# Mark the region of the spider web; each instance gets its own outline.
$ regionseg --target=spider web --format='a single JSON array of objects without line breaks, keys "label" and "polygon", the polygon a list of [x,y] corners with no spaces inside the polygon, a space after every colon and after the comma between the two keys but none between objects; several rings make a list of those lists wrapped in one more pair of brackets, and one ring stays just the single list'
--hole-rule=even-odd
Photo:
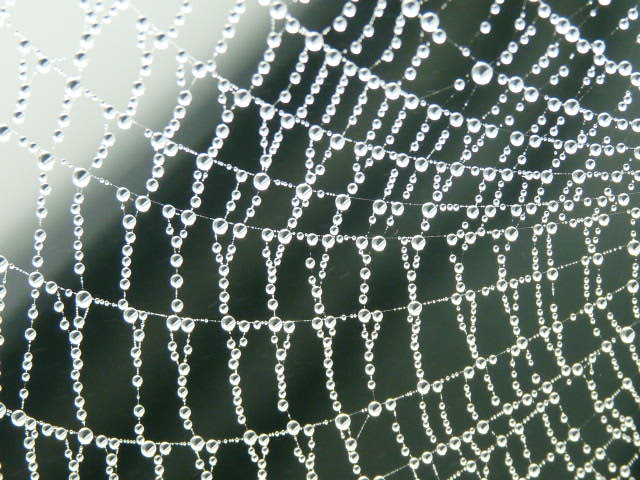
[{"label": "spider web", "polygon": [[[17,146],[37,172],[36,224],[28,264],[1,256],[1,377],[2,475],[11,478],[138,478],[353,478],[632,478],[637,471],[640,362],[637,352],[639,243],[636,236],[640,120],[636,118],[638,9],[630,2],[461,1],[235,2],[213,47],[200,58],[182,43],[190,25],[209,21],[190,1],[181,2],[174,17],[163,27],[134,2],[119,0],[112,3],[81,1],[83,27],[77,51],[58,58],[25,34],[9,0],[0,12],[2,27],[18,44],[18,96],[12,121],[0,128],[2,147]],[[112,26],[122,20],[136,25],[130,48],[140,49],[138,71],[128,99],[119,107],[93,90],[89,80],[93,49]],[[52,77],[63,82],[63,98],[52,137],[39,139],[25,133],[38,80]],[[90,122],[93,115],[101,124],[99,143],[89,160],[66,149],[71,122]],[[157,62],[171,62],[176,90],[165,116],[149,113]],[[239,39],[261,36],[258,53]],[[229,67],[248,60],[251,72]],[[121,65],[115,48],[109,66]]]}]

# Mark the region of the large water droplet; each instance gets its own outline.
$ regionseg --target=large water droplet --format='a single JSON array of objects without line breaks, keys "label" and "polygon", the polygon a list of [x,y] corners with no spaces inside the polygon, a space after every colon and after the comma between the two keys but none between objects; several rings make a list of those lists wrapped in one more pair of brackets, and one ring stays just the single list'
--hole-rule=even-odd
[{"label": "large water droplet", "polygon": [[336,426],[338,429],[343,431],[348,429],[349,428],[351,419],[350,419],[349,415],[343,413],[336,416],[335,421]]},{"label": "large water droplet", "polygon": [[240,108],[246,108],[250,104],[251,100],[251,96],[248,90],[240,89],[234,93],[234,104]]},{"label": "large water droplet", "polygon": [[409,18],[413,18],[417,17],[420,11],[420,2],[417,0],[403,0],[402,5],[402,14]]},{"label": "large water droplet", "polygon": [[229,332],[233,331],[236,325],[236,321],[234,317],[230,315],[225,315],[221,320],[222,327],[225,331]]},{"label": "large water droplet", "polygon": [[313,32],[306,36],[305,41],[305,45],[309,51],[318,51],[322,49],[324,45],[324,40],[322,34],[315,32]]},{"label": "large water droplet", "polygon": [[429,382],[423,379],[422,379],[418,382],[417,386],[417,390],[421,395],[425,395],[429,392],[431,387]]},{"label": "large water droplet", "polygon": [[244,443],[250,446],[254,445],[258,439],[258,436],[255,431],[251,430],[247,430],[243,435],[243,439]]},{"label": "large water droplet", "polygon": [[151,207],[151,203],[150,199],[146,196],[140,196],[136,198],[135,202],[135,206],[138,211],[143,213],[148,211]]},{"label": "large water droplet", "polygon": [[76,187],[81,188],[85,188],[89,183],[91,179],[91,175],[86,169],[82,168],[77,168],[73,171],[72,178],[73,182]]},{"label": "large water droplet", "polygon": [[349,196],[344,194],[341,194],[336,197],[335,201],[336,207],[339,211],[345,211],[350,207],[351,201]]},{"label": "large water droplet", "polygon": [[419,316],[422,310],[422,305],[420,302],[416,301],[411,301],[408,305],[408,310],[409,314],[413,316]]},{"label": "large water droplet", "polygon": [[301,183],[303,184],[299,184],[296,188],[296,196],[300,199],[304,201],[309,199],[313,193],[311,187],[306,183]]},{"label": "large water droplet", "polygon": [[186,226],[192,226],[195,222],[197,218],[197,217],[196,213],[192,210],[184,210],[181,214],[181,219],[182,223]]},{"label": "large water droplet", "polygon": [[175,332],[179,330],[181,325],[181,320],[178,316],[174,315],[171,315],[167,317],[166,321],[166,325],[169,330],[173,332]]},{"label": "large water droplet", "polygon": [[210,156],[206,154],[199,154],[196,159],[196,164],[199,169],[203,171],[208,171],[213,165],[213,158]]},{"label": "large water droplet", "polygon": [[126,322],[130,324],[134,324],[138,318],[138,311],[133,308],[126,308],[123,313],[123,317]]},{"label": "large water droplet", "polygon": [[472,80],[478,85],[487,85],[491,80],[493,76],[493,68],[487,63],[482,61],[478,61],[472,68],[471,73]]},{"label": "large water droplet", "polygon": [[87,445],[91,443],[94,437],[93,433],[89,428],[85,427],[84,427],[79,430],[77,435],[78,439],[79,442],[83,445]]},{"label": "large water droplet", "polygon": [[514,242],[518,237],[518,231],[516,227],[512,226],[505,228],[504,234],[506,239],[510,242]]},{"label": "large water droplet", "polygon": [[55,164],[55,157],[49,153],[42,153],[38,158],[38,166],[41,170],[46,171],[51,171]]},{"label": "large water droplet", "polygon": [[439,25],[439,18],[437,14],[433,12],[427,12],[422,15],[420,20],[421,22],[421,26],[423,30],[429,33],[433,33],[438,29]]},{"label": "large water droplet", "polygon": [[257,190],[262,191],[263,191],[267,190],[269,186],[271,181],[269,176],[265,173],[262,172],[255,175],[253,180],[254,186]]},{"label": "large water droplet", "polygon": [[217,235],[222,235],[226,233],[228,229],[228,223],[225,219],[221,218],[217,218],[212,222],[212,226],[213,232]]},{"label": "large water droplet", "polygon": [[380,236],[374,236],[371,242],[372,249],[378,252],[382,252],[385,249],[386,245],[386,240],[384,237]]},{"label": "large water droplet", "polygon": [[632,327],[628,326],[626,326],[621,329],[620,335],[623,342],[628,344],[633,342],[635,339],[635,331]]},{"label": "large water droplet", "polygon": [[26,422],[27,420],[27,416],[24,411],[20,410],[16,410],[12,413],[11,418],[12,424],[19,427],[23,426]]},{"label": "large water droplet", "polygon": [[377,417],[381,414],[382,410],[382,406],[380,402],[374,400],[369,403],[367,410],[368,410],[368,414],[373,417]]},{"label": "large water droplet", "polygon": [[87,291],[86,290],[82,290],[76,293],[76,304],[79,308],[84,309],[88,308],[91,304],[93,299],[92,295]]},{"label": "large water droplet", "polygon": [[150,441],[147,440],[142,443],[140,449],[141,447],[141,452],[144,457],[150,458],[154,456],[156,452],[156,445],[154,442]]}]

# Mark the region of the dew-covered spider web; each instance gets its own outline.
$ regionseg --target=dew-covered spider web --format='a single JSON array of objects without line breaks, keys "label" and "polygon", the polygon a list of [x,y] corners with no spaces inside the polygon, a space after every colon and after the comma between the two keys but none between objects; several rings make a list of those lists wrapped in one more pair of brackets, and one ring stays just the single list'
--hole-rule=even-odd
[{"label": "dew-covered spider web", "polygon": [[0,11],[2,88],[0,108],[0,478],[217,479],[489,479],[640,478],[639,240],[637,183],[640,179],[640,23],[636,2],[624,0],[358,0],[5,1]]}]

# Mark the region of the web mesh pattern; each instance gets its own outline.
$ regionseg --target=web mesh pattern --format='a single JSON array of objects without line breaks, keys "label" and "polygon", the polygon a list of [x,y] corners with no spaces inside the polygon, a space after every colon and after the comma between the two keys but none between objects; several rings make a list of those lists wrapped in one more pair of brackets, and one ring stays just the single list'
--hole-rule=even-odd
[{"label": "web mesh pattern", "polygon": [[[8,1],[0,12],[1,29],[18,44],[18,90],[14,117],[0,127],[0,148],[20,147],[37,169],[36,227],[28,243],[31,266],[1,255],[0,420],[2,439],[0,477],[8,478],[353,478],[374,480],[404,478],[633,478],[638,470],[640,386],[637,219],[638,141],[638,10],[632,2],[447,1],[235,1],[221,35],[202,59],[182,44],[183,29],[208,19],[186,0],[177,4],[175,17],[163,26],[134,1],[80,1],[83,25],[77,51],[58,58],[27,36]],[[100,37],[120,20],[136,26],[129,48],[140,50],[128,100],[121,106],[93,90],[87,78]],[[32,138],[24,131],[40,78],[57,78],[63,98],[52,137]],[[67,132],[83,104],[103,127],[90,160],[63,155]],[[143,113],[158,61],[169,61],[175,74],[170,113],[157,118]],[[255,27],[261,50],[248,52],[238,40]],[[224,69],[242,56],[249,56],[250,72]],[[242,30],[249,15],[261,25]],[[103,172],[115,161],[117,177]],[[196,124],[207,141],[194,140]]]}]

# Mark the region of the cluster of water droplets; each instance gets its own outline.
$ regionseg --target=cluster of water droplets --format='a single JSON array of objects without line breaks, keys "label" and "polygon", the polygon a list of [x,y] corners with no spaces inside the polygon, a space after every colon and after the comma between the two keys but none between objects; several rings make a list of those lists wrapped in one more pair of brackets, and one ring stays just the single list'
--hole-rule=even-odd
[{"label": "cluster of water droplets", "polygon": [[[238,86],[218,71],[217,58],[226,53],[247,8],[245,0],[237,0],[208,62],[196,59],[180,47],[180,29],[193,6],[183,0],[170,28],[161,31],[128,0],[117,0],[111,8],[81,0],[86,19],[80,50],[73,55],[74,74],[67,73],[11,23],[11,3],[0,11],[3,28],[14,28],[22,58],[18,71],[21,84],[12,125],[0,126],[0,142],[13,141],[33,154],[40,173],[31,271],[0,255],[0,311],[4,310],[10,272],[25,277],[31,296],[19,399],[0,398],[0,417],[24,432],[25,459],[31,479],[40,478],[36,446],[41,435],[63,441],[70,478],[78,478],[86,447],[104,451],[107,478],[118,478],[120,448],[133,447],[153,462],[155,478],[164,478],[164,463],[174,448],[188,448],[200,479],[214,479],[219,451],[230,444],[244,444],[259,479],[268,478],[269,443],[290,437],[293,456],[305,467],[307,480],[317,480],[317,429],[336,429],[354,478],[380,480],[408,471],[415,478],[438,475],[440,460],[453,452],[457,468],[446,478],[457,479],[466,474],[495,479],[491,456],[503,449],[507,473],[513,478],[539,478],[550,465],[560,463],[571,478],[604,477],[598,470],[603,463],[614,478],[630,478],[638,453],[618,464],[606,456],[613,440],[640,447],[637,421],[624,413],[615,399],[624,396],[640,408],[640,359],[637,344],[640,242],[635,237],[640,210],[635,201],[639,153],[634,134],[640,132],[640,119],[627,118],[640,82],[631,62],[607,58],[605,40],[584,38],[578,25],[540,0],[526,1],[514,24],[514,40],[494,59],[475,57],[473,46],[460,44],[446,32],[448,0],[437,9],[417,0],[377,1],[364,27],[354,21],[367,1],[346,1],[340,13],[322,32],[305,27],[284,1],[257,0],[271,23],[262,60],[246,84]],[[82,390],[83,329],[94,308],[111,308],[131,327],[135,426],[129,439],[91,430]],[[51,295],[61,330],[68,335],[77,426],[56,426],[28,414],[30,372],[37,353],[31,348],[37,337],[38,296]],[[202,323],[227,333],[228,379],[240,436],[205,438],[199,433],[189,402],[191,339]],[[90,90],[82,78],[96,36],[120,15],[136,15],[137,40],[143,51],[138,79],[133,84],[127,109],[120,111]],[[176,392],[185,440],[176,441],[148,438],[144,422],[142,355],[145,323],[162,320],[171,338],[166,348],[178,374]],[[84,282],[83,222],[100,220],[100,212],[83,212],[85,197],[95,188],[108,188],[121,206],[123,234],[118,299],[98,298]],[[137,226],[154,208],[161,211],[171,249],[169,285],[174,293],[165,313],[148,311],[129,303]],[[333,415],[313,423],[302,423],[292,415],[287,389],[287,359],[298,328],[311,328],[322,345],[326,393]],[[75,191],[72,204],[75,288],[65,288],[41,274],[50,190],[48,171],[68,168]],[[240,364],[252,331],[267,331],[275,348],[276,409],[288,419],[278,431],[254,431],[244,402]],[[217,305],[210,318],[196,320],[185,313],[182,246],[194,225],[206,222],[212,237],[210,251],[219,272]],[[262,243],[269,317],[250,320],[234,316],[228,279],[239,243],[255,234]],[[399,312],[409,324],[415,388],[379,399],[375,372],[386,364],[374,351],[384,322]],[[452,92],[498,96],[490,108],[478,118],[415,93],[430,59],[453,47],[468,72],[447,86]],[[176,48],[178,96],[166,128],[155,132],[138,122],[136,115],[155,51]],[[50,146],[40,145],[21,133],[31,87],[27,58],[34,57],[38,75],[57,74],[65,78],[64,98]],[[446,327],[461,330],[470,364],[441,378],[433,378],[421,347],[422,332],[435,304],[447,304],[455,311]],[[334,346],[342,322],[361,324],[364,353],[361,368],[372,400],[355,412],[345,409],[333,366]],[[79,167],[54,153],[55,144],[62,143],[75,100],[85,98],[100,106],[107,128],[90,168]],[[140,193],[101,176],[100,170],[121,130],[140,129],[140,138],[154,149],[152,172]],[[304,242],[310,251],[304,261],[314,318],[284,319],[279,316],[278,271],[291,242]],[[216,80],[221,117],[211,128],[213,139],[204,153],[174,140],[193,98],[190,88],[204,77]],[[340,244],[347,244],[360,261],[358,309],[345,313],[328,312],[324,283]],[[242,169],[220,155],[233,130],[236,113],[256,109],[261,127],[257,133],[262,151],[255,170]],[[407,295],[393,308],[378,308],[370,293],[374,256],[401,257]],[[480,298],[494,296],[502,306],[513,344],[500,352],[482,352],[477,340]],[[367,457],[359,453],[363,422],[386,422],[392,441],[379,449],[396,448],[405,461],[389,471],[369,471]],[[167,180],[165,162],[181,153],[192,156],[193,180],[187,209],[155,200],[154,195]],[[581,380],[586,386],[591,417],[606,425],[606,438],[593,444],[563,409],[562,387]],[[256,94],[276,63],[278,48],[292,37],[304,37],[289,84],[270,102]],[[418,288],[417,278],[429,265],[429,241],[443,243],[451,271],[436,273],[454,282],[451,294],[436,298]],[[280,178],[270,171],[288,135],[303,137],[305,175],[299,182]],[[210,217],[201,209],[208,178],[219,170],[230,172],[233,189],[222,216]],[[270,190],[287,191],[291,208],[283,226],[253,224],[252,220]],[[606,85],[609,77],[623,78],[626,86],[614,113],[590,109],[585,98],[591,87]],[[564,349],[564,324],[586,322],[599,347],[578,358]],[[489,249],[496,269],[481,286],[467,284],[470,264],[464,256],[480,244]],[[558,99],[546,91],[571,75],[572,63],[582,56],[592,59],[575,98]],[[383,28],[378,20],[395,14],[389,46],[370,67],[361,60],[363,45]],[[329,191],[318,186],[339,152],[349,153],[353,176]],[[581,269],[583,298],[578,309],[562,317],[564,280],[571,270]],[[316,201],[334,212],[326,231],[306,231],[297,227]],[[506,69],[527,45],[544,41],[545,51],[526,72],[511,76]],[[556,241],[566,229],[581,232],[584,242],[569,261],[557,262]],[[443,393],[449,388],[464,400],[471,427],[458,432]],[[547,377],[538,373],[531,346],[535,341],[554,354],[558,375]],[[300,84],[313,56],[322,59],[301,106],[290,105],[293,89]],[[539,323],[534,329],[521,326],[521,292],[526,286],[532,290]],[[401,49],[415,51],[401,78],[387,79],[376,67],[396,61]],[[543,422],[548,450],[535,457],[527,447],[529,423]],[[504,0],[494,0],[474,35],[490,35],[503,13]],[[490,371],[499,364],[509,365],[513,398],[501,398]],[[383,192],[374,198],[359,193],[380,164],[389,167]],[[469,384],[480,377],[495,414],[481,417]],[[343,130],[335,121],[349,85],[361,89]],[[605,361],[618,381],[614,393],[602,394],[594,371]],[[396,146],[411,113],[423,118],[406,152]],[[614,285],[604,284],[603,268],[609,258],[622,259],[626,269]],[[323,89],[334,89],[318,124],[309,122],[309,111]],[[629,236],[606,248],[599,245],[611,226],[623,223]],[[634,29],[639,13],[634,6],[617,21],[616,33]],[[367,231],[352,232],[345,218],[366,209]],[[357,28],[362,32],[345,49],[333,45],[330,38]],[[399,403],[413,401],[419,408],[409,428],[399,414]],[[512,441],[524,446],[525,471],[518,471],[509,449]],[[510,272],[510,257],[516,252],[527,257],[528,270]],[[606,15],[610,1],[588,2],[588,17]],[[475,190],[464,202],[458,200],[455,185],[469,179]],[[409,443],[402,431],[417,426],[423,431],[423,445]],[[579,134],[563,138],[563,126],[572,119],[580,120]],[[517,118],[529,108],[539,113],[525,128]],[[570,452],[567,445],[577,444],[588,459],[579,464]],[[544,170],[532,162],[544,148],[551,158]],[[445,152],[454,139],[460,141],[459,156],[453,159]],[[621,296],[628,301],[623,314],[614,311],[610,305]],[[498,146],[498,157],[487,163],[482,148]],[[564,166],[583,153],[585,164],[569,171]],[[565,432],[551,426],[551,412],[560,416]],[[420,31],[418,45],[406,41],[408,30]],[[502,201],[509,189],[519,190],[514,202]],[[543,23],[554,35],[538,38]],[[431,198],[420,196],[424,184],[430,186]],[[397,231],[397,224],[413,226],[411,231]],[[365,123],[365,136],[352,132]],[[451,386],[458,379],[465,381],[461,390]],[[335,70],[338,83],[326,81]],[[530,371],[515,367],[521,359]],[[440,222],[455,228],[442,232]],[[383,122],[391,124],[385,136]]]}]

